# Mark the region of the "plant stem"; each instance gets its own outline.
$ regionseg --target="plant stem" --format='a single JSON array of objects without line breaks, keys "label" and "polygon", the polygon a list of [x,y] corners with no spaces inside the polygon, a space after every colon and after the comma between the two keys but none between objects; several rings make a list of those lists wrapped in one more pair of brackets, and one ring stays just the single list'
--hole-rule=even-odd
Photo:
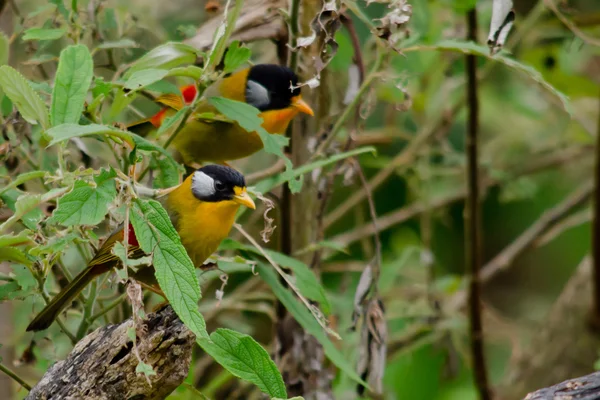
[{"label": "plant stem", "polygon": [[0,371],[4,372],[7,375],[18,383],[24,388],[28,391],[31,391],[32,387],[27,383],[13,371],[6,366],[0,362]]},{"label": "plant stem", "polygon": [[89,318],[90,324],[92,323],[97,319],[105,315],[124,301],[126,294],[122,294],[117,297],[118,298],[111,303],[107,305],[104,309],[95,314],[94,314],[90,317]]},{"label": "plant stem", "polygon": [[91,317],[96,300],[97,290],[97,280],[94,280],[90,286],[90,291],[88,299],[84,307],[84,311],[80,325],[76,334],[77,339],[80,340],[84,337],[91,323]]},{"label": "plant stem", "polygon": [[[466,140],[467,173],[467,193],[465,215],[465,257],[467,273],[470,279],[468,296],[471,352],[475,382],[481,400],[487,400],[491,398],[488,384],[483,343],[483,336],[481,308],[480,279],[479,275],[482,258],[482,243],[480,217],[479,188],[478,147],[479,101],[477,91],[477,60],[475,55],[466,55],[467,100],[468,110],[468,124]],[[476,9],[472,8],[467,14],[467,39],[476,42],[477,28],[477,18]]]},{"label": "plant stem", "polygon": [[[599,106],[598,119],[598,132],[596,136],[595,164],[594,175],[594,181],[595,185],[593,199],[592,241],[591,245],[592,249],[593,284],[593,306],[591,318],[592,326],[600,330],[600,108]],[[599,97],[599,105],[600,103],[600,95]]]},{"label": "plant stem", "polygon": [[[297,40],[299,33],[299,18],[300,0],[292,0],[290,12],[289,34],[290,44],[291,48],[295,48],[297,44]],[[290,60],[289,65],[292,70],[296,72],[298,65],[298,61],[299,55],[298,50],[290,50],[291,53],[289,59]]]}]

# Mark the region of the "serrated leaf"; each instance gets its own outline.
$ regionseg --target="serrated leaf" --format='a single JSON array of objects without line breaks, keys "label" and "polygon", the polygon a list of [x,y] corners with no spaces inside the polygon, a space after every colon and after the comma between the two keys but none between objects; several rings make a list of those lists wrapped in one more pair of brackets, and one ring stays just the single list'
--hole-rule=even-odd
[{"label": "serrated leaf", "polygon": [[109,82],[105,82],[103,77],[95,77],[94,80],[94,86],[92,89],[92,93],[94,97],[95,98],[101,95],[101,94],[106,96],[111,92],[112,88],[112,84]]},{"label": "serrated leaf", "polygon": [[0,68],[0,84],[5,93],[17,108],[25,120],[32,124],[40,123],[45,130],[49,125],[49,118],[48,111],[46,106],[40,97],[33,89],[21,74],[10,66],[5,65]]},{"label": "serrated leaf", "polygon": [[198,338],[209,339],[204,319],[198,310],[198,302],[201,297],[200,287],[193,264],[181,242],[178,234],[173,226],[167,213],[159,202],[152,200],[135,199],[130,216],[130,220],[141,248],[148,254],[152,254],[156,277],[161,288],[175,311],[188,328],[192,330]]},{"label": "serrated leaf", "polygon": [[120,242],[116,242],[112,248],[111,252],[120,259],[123,264],[129,267],[136,267],[142,265],[152,265],[152,256],[146,256],[138,258],[133,259],[128,257],[124,245]]},{"label": "serrated leaf", "polygon": [[231,43],[227,49],[224,59],[224,72],[227,73],[233,72],[243,65],[249,60],[251,56],[251,52],[249,48],[239,46],[239,41],[236,40]]},{"label": "serrated leaf", "polygon": [[133,72],[129,77],[125,83],[124,87],[130,90],[137,90],[161,80],[168,74],[168,70],[164,69],[157,69],[151,68],[149,69],[145,69]]},{"label": "serrated leaf", "polygon": [[66,34],[66,30],[61,28],[30,28],[24,32],[23,39],[24,41],[41,40],[56,40],[62,38]]},{"label": "serrated leaf", "polygon": [[102,170],[98,176],[94,177],[95,185],[82,180],[77,180],[74,185],[72,190],[62,197],[58,199],[58,205],[47,223],[58,223],[65,226],[80,225],[96,225],[102,221],[107,213],[110,205],[116,197],[117,192],[114,180],[116,173],[112,170]]},{"label": "serrated leaf", "polygon": [[172,187],[180,183],[180,170],[177,164],[175,164],[168,159],[164,158],[160,158],[155,161],[157,161],[158,169],[158,173],[156,177],[153,182],[153,188],[167,188]]},{"label": "serrated leaf", "polygon": [[266,265],[259,261],[257,266],[257,270],[262,278],[271,288],[276,296],[296,320],[307,332],[315,337],[321,344],[327,357],[342,371],[355,381],[363,385],[368,386],[358,375],[351,364],[338,349],[329,339],[322,328],[309,312],[295,297],[290,291],[283,287],[276,272],[271,267]]},{"label": "serrated leaf", "polygon": [[289,139],[283,135],[277,134],[270,134],[262,127],[263,119],[259,116],[260,112],[258,109],[246,103],[240,102],[226,98],[220,97],[212,97],[207,100],[221,113],[231,120],[235,121],[244,129],[249,132],[257,132],[263,142],[264,150],[268,153],[273,154],[284,160],[286,168],[284,174],[288,178],[290,189],[293,193],[299,192],[302,184],[302,180],[297,180],[292,177],[293,163],[283,154],[283,147],[287,146]]},{"label": "serrated leaf", "polygon": [[227,329],[222,328],[217,330],[210,335],[210,341],[206,340],[197,340],[198,344],[220,364],[231,373],[240,378],[255,384],[265,393],[269,394],[270,396],[287,397],[285,385],[281,376],[275,364],[271,359],[265,349],[251,337],[247,335]]},{"label": "serrated leaf", "polygon": [[76,45],[67,47],[61,51],[52,94],[51,117],[51,124],[54,126],[66,123],[77,123],[81,117],[87,93],[89,89],[93,75],[93,61],[90,53],[87,47],[83,45]]},{"label": "serrated leaf", "polygon": [[196,61],[197,53],[196,49],[183,43],[169,42],[151,50],[135,62],[133,64],[127,72],[126,77],[128,77],[135,72],[151,68],[170,69],[185,64],[192,64]]}]

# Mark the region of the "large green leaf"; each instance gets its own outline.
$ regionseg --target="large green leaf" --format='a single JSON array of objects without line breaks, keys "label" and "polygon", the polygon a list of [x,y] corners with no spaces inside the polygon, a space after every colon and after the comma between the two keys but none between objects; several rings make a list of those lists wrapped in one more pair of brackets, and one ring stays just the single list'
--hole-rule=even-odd
[{"label": "large green leaf", "polygon": [[44,129],[49,128],[49,118],[48,111],[46,106],[40,97],[21,74],[10,66],[5,65],[0,67],[0,84],[5,93],[17,108],[25,120],[33,125],[39,122]]},{"label": "large green leaf", "polygon": [[272,397],[287,397],[286,389],[282,377],[275,364],[271,359],[265,349],[250,336],[227,329],[218,329],[210,335],[210,340],[198,340],[198,344],[222,366],[235,376],[255,384],[265,393]]},{"label": "large green leaf", "polygon": [[50,146],[75,137],[81,137],[93,135],[100,135],[114,137],[125,141],[130,144],[131,148],[135,146],[135,143],[132,137],[133,134],[116,128],[105,125],[93,124],[86,125],[68,124],[61,124],[63,125],[56,126],[48,130],[47,133],[51,138],[49,145]]},{"label": "large green leaf", "polygon": [[77,180],[74,185],[72,190],[62,197],[58,199],[58,205],[48,222],[61,224],[65,226],[80,225],[96,225],[102,221],[107,213],[110,205],[114,200],[117,193],[114,179],[116,176],[115,170],[102,170],[98,176],[94,177],[95,185],[82,180]]},{"label": "large green leaf", "polygon": [[151,50],[135,62],[133,64],[127,72],[125,76],[127,79],[135,72],[150,68],[169,69],[185,64],[193,64],[196,60],[198,50],[188,45],[181,43],[169,42]]},{"label": "large green leaf", "polygon": [[289,139],[281,134],[269,134],[262,126],[263,120],[260,116],[260,111],[256,108],[246,103],[240,102],[226,98],[220,97],[211,97],[208,100],[217,110],[229,119],[235,121],[248,132],[257,132],[263,142],[264,150],[268,153],[273,154],[284,160],[286,166],[286,170],[285,174],[289,181],[290,190],[294,193],[300,191],[302,184],[302,179],[298,180],[292,178],[293,163],[283,154],[283,147],[288,144]]},{"label": "large green leaf", "polygon": [[30,180],[38,178],[43,178],[47,173],[47,171],[29,171],[31,172],[26,172],[19,175],[13,180],[0,189],[0,196],[9,190],[18,186]]},{"label": "large green leaf", "polygon": [[76,45],[67,47],[61,51],[52,94],[51,115],[51,124],[54,126],[66,123],[77,123],[79,120],[84,107],[86,96],[90,86],[93,75],[93,61],[91,56],[87,47],[83,45]]},{"label": "large green leaf", "polygon": [[124,85],[125,88],[131,90],[137,90],[141,89],[146,86],[150,85],[162,79],[167,75],[169,71],[165,69],[149,68],[151,69],[145,69],[133,72],[126,81]]},{"label": "large green leaf", "polygon": [[61,28],[31,28],[24,32],[23,39],[24,41],[41,40],[56,40],[62,38],[66,34],[66,30]]},{"label": "large green leaf", "polygon": [[271,288],[276,296],[286,309],[307,332],[315,337],[321,344],[327,357],[342,371],[355,381],[364,385],[368,386],[358,375],[351,364],[344,356],[335,345],[331,342],[322,328],[307,309],[296,298],[290,291],[283,287],[276,272],[269,266],[260,261],[258,261],[257,270],[262,278]]},{"label": "large green leaf", "polygon": [[192,330],[198,338],[209,339],[204,319],[200,313],[197,304],[201,297],[200,287],[193,264],[181,242],[178,234],[173,226],[167,213],[159,202],[153,200],[135,199],[130,216],[130,220],[141,248],[148,254],[152,254],[156,277],[161,288],[175,311],[188,328]]}]

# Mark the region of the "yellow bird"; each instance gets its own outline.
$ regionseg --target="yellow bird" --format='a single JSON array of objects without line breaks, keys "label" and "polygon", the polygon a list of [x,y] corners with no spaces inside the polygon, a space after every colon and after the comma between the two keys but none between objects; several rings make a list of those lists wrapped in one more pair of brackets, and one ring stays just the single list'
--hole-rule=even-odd
[{"label": "yellow bird", "polygon": [[[180,236],[183,245],[194,264],[198,267],[217,249],[222,240],[228,236],[238,209],[241,204],[254,210],[255,204],[247,193],[244,175],[229,167],[220,165],[207,165],[188,176],[182,184],[170,191],[163,200],[163,204]],[[118,266],[121,261],[111,252],[115,242],[123,242],[124,231],[122,227],[107,239],[84,270],[67,285],[35,318],[27,327],[27,331],[37,331],[47,329],[62,311],[93,279]],[[129,252],[131,258],[140,258],[145,254],[140,248],[132,226],[130,224],[128,242],[130,247]],[[132,276],[151,286],[156,283],[152,269],[142,267]]]},{"label": "yellow bird", "polygon": [[[207,161],[221,163],[246,157],[262,149],[263,144],[257,132],[248,132],[236,123],[211,120],[201,115],[205,113],[219,113],[206,99],[219,96],[249,104],[260,110],[260,115],[263,119],[263,128],[268,132],[274,134],[284,133],[292,119],[301,112],[313,116],[313,110],[302,98],[297,75],[287,67],[271,64],[259,64],[225,76],[206,89],[201,100],[185,125],[175,138],[172,144],[185,164],[190,165]],[[180,96],[165,95],[156,100],[177,110],[183,107],[184,99]]]}]

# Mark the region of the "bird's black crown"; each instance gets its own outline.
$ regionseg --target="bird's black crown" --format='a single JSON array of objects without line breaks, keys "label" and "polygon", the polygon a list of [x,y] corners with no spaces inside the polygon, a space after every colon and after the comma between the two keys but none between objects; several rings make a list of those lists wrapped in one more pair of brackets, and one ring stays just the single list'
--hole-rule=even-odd
[{"label": "bird's black crown", "polygon": [[[197,170],[192,178],[192,192],[197,199],[207,202],[216,202],[233,199],[235,195],[235,187],[245,188],[246,184],[244,176],[239,172],[232,168],[221,165],[207,165]],[[198,174],[200,172],[203,174]]]},{"label": "bird's black crown", "polygon": [[254,102],[250,101],[252,96],[248,92],[253,90],[249,84],[246,89],[246,93],[247,101],[262,111],[282,109],[289,107],[293,97],[300,95],[301,91],[298,86],[298,76],[290,69],[284,66],[273,64],[258,64],[251,67],[248,74],[248,81],[254,82],[265,88],[269,96],[262,101]]}]

